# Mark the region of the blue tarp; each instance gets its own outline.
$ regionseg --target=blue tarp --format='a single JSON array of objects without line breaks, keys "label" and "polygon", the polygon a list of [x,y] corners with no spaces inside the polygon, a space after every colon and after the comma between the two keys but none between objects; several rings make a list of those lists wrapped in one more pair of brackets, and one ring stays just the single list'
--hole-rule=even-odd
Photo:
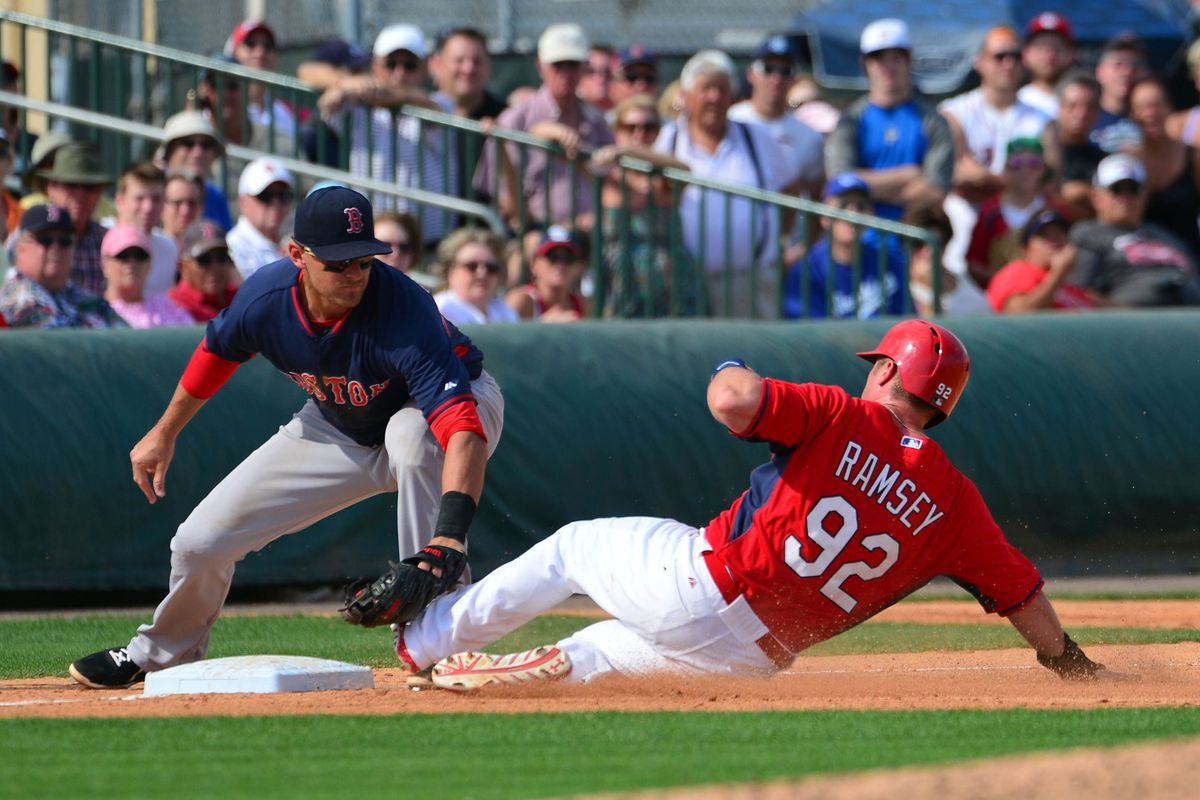
[{"label": "blue tarp", "polygon": [[1022,32],[1027,21],[1043,11],[1054,10],[1064,15],[1074,27],[1082,63],[1092,62],[1105,41],[1120,31],[1132,30],[1144,39],[1152,67],[1163,73],[1178,65],[1179,54],[1191,35],[1186,0],[959,0],[829,0],[796,18],[791,32],[807,37],[815,78],[827,88],[861,90],[868,88],[860,65],[858,43],[862,28],[873,20],[888,17],[902,18],[909,24],[914,42],[914,73],[918,87],[927,94],[943,94],[958,90],[970,75],[974,58],[988,29],[1005,23]]}]

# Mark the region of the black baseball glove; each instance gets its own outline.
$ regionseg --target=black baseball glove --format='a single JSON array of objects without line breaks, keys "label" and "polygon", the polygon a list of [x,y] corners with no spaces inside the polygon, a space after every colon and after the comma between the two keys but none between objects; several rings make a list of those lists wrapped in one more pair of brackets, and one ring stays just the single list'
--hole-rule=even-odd
[{"label": "black baseball glove", "polygon": [[[466,563],[466,554],[454,549],[430,544],[414,556],[397,563],[389,561],[389,569],[377,579],[360,579],[344,587],[344,601],[340,614],[345,621],[368,628],[396,623],[403,624],[412,620],[436,597],[453,587],[463,573]],[[418,565],[423,562],[441,569],[442,574],[439,578],[430,570],[421,570]]]}]

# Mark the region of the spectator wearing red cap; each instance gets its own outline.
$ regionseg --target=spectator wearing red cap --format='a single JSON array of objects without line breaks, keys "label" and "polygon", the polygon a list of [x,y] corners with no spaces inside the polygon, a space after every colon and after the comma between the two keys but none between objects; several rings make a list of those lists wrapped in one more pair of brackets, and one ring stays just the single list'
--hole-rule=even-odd
[{"label": "spectator wearing red cap", "polygon": [[1064,16],[1054,11],[1045,11],[1030,19],[1026,26],[1024,43],[1022,49],[1022,61],[1031,81],[1018,91],[1018,99],[1052,119],[1058,115],[1057,85],[1064,74],[1074,65],[1076,56],[1072,26]]},{"label": "spectator wearing red cap", "polygon": [[76,241],[76,228],[69,212],[64,208],[54,205],[37,205],[25,212],[16,235],[13,271],[0,288],[0,312],[12,327],[53,328],[101,328],[126,327],[126,323],[102,297],[82,289],[71,282],[73,253]]},{"label": "spectator wearing red cap", "polygon": [[514,288],[507,293],[506,301],[520,319],[547,322],[575,322],[587,317],[589,306],[588,301],[575,290],[582,276],[585,264],[583,250],[576,235],[565,227],[556,225],[547,229],[534,255],[531,266],[532,280],[526,285]]},{"label": "spectator wearing red cap", "polygon": [[[264,84],[252,82],[247,85],[247,114],[251,127],[249,146],[256,149],[264,149],[271,152],[290,153],[297,133],[296,119],[292,109],[286,102],[272,97]],[[277,39],[274,31],[265,21],[249,19],[242,22],[234,28],[227,42],[226,52],[244,66],[271,72],[278,71]],[[274,141],[270,138],[273,129]]]},{"label": "spectator wearing red cap", "polygon": [[136,226],[129,224],[118,224],[109,230],[101,244],[102,264],[106,280],[105,299],[132,328],[145,328],[171,326],[185,326],[194,324],[192,317],[163,292],[147,291],[147,279],[151,270],[151,255],[152,243],[150,237]]}]

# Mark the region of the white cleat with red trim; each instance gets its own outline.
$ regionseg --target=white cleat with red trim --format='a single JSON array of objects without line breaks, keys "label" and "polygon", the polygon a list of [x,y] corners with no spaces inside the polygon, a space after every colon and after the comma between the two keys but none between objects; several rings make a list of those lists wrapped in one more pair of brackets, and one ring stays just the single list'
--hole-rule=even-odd
[{"label": "white cleat with red trim", "polygon": [[457,691],[470,691],[494,684],[522,684],[537,681],[559,680],[570,674],[572,665],[566,653],[554,646],[543,646],[517,653],[499,655],[471,652],[459,653],[443,659],[433,666],[432,683],[439,688]]}]

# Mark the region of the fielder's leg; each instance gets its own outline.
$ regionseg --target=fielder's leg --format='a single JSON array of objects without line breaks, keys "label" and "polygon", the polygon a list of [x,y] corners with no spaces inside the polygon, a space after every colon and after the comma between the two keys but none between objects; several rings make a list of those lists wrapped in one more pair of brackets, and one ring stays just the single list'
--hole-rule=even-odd
[{"label": "fielder's leg", "polygon": [[[421,410],[411,402],[391,417],[385,433],[385,444],[392,487],[397,493],[397,526],[398,550],[401,559],[411,556],[427,544],[432,535],[442,495],[441,480],[445,453],[431,432]],[[485,370],[472,384],[472,390],[477,402],[477,411],[488,439],[489,458],[498,444],[502,433],[504,400],[496,383]],[[469,571],[463,580],[469,583]]]},{"label": "fielder's leg", "polygon": [[228,593],[237,560],[286,534],[298,531],[354,503],[386,490],[386,466],[381,448],[359,446],[328,424],[310,401],[282,429],[248,457],[211,491],[179,528],[171,543],[171,572],[168,594],[155,611],[152,623],[142,626],[127,648],[131,659],[144,669],[155,670],[204,658],[210,633]]}]

